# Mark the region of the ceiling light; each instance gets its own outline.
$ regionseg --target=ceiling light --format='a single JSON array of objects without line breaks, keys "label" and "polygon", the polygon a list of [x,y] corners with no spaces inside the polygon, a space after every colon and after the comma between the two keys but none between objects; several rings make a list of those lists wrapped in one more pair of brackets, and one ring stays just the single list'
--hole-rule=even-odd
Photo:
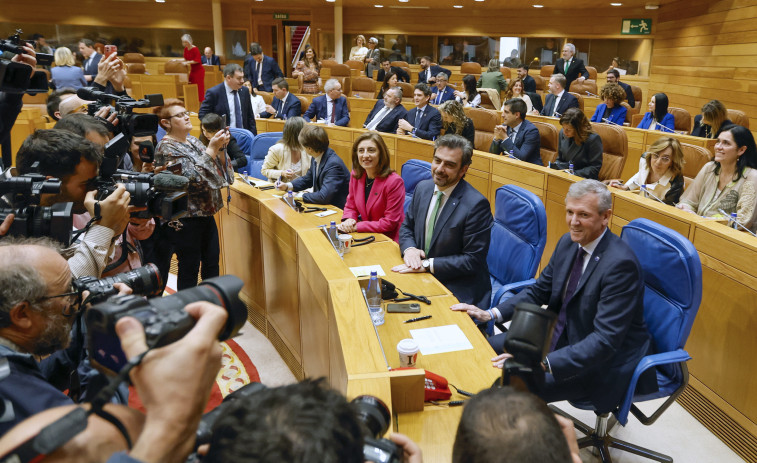
[{"label": "ceiling light", "polygon": [[463,6],[461,5],[453,5],[454,8],[463,8]]},{"label": "ceiling light", "polygon": [[618,2],[614,3],[610,3],[611,6],[622,6],[622,3],[617,3]]},{"label": "ceiling light", "polygon": [[543,5],[539,4],[534,4],[533,7],[536,8],[543,8]]},{"label": "ceiling light", "polygon": [[157,4],[158,3],[165,3],[165,0],[155,0]]},{"label": "ceiling light", "polygon": [[478,2],[482,2],[485,0],[474,0],[474,1]]},{"label": "ceiling light", "polygon": [[[328,2],[334,3],[336,0],[325,0]],[[261,1],[263,0],[258,0]]]},{"label": "ceiling light", "polygon": [[375,4],[374,7],[379,8],[383,8],[383,5],[377,4]]},{"label": "ceiling light", "polygon": [[399,2],[405,3],[409,1],[410,0],[399,0]]},{"label": "ceiling light", "polygon": [[645,5],[645,9],[650,10],[655,10],[659,8],[659,4],[652,3],[648,3]]}]

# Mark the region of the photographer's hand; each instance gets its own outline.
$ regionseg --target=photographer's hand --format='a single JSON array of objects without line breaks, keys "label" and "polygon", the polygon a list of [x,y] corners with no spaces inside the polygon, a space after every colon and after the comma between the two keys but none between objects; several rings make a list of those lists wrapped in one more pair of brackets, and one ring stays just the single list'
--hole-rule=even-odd
[{"label": "photographer's hand", "polygon": [[[207,302],[195,302],[184,308],[198,322],[180,341],[150,352],[144,359],[141,365],[132,370],[130,376],[147,411],[144,429],[130,453],[131,457],[147,463],[160,462],[183,462],[193,448],[196,429],[211,392],[212,386],[221,365],[221,348],[217,338],[227,319],[227,311]],[[116,330],[127,358],[133,358],[146,350],[144,330],[139,321],[131,317],[123,317],[116,325]]]},{"label": "photographer's hand", "polygon": [[[123,184],[118,184],[116,190],[104,200],[100,202],[100,210],[101,218],[98,224],[112,229],[115,235],[121,234],[128,224],[130,218],[129,211],[129,206],[130,196]],[[91,191],[87,193],[85,200],[85,206],[93,218],[95,215],[94,208],[96,191]]]},{"label": "photographer's hand", "polygon": [[121,296],[125,295],[129,295],[133,293],[133,290],[129,286],[124,283],[113,283],[113,287],[117,290],[118,290],[118,295]]},{"label": "photographer's hand", "polygon": [[225,130],[219,130],[209,141],[208,147],[206,153],[210,156],[215,159],[218,155],[220,149],[224,147],[228,144],[230,137],[229,133]]},{"label": "photographer's hand", "polygon": [[399,433],[392,433],[389,437],[389,439],[402,449],[403,453],[402,459],[403,463],[423,463],[422,452],[419,446],[406,435]]},{"label": "photographer's hand", "polygon": [[37,62],[36,57],[36,53],[33,48],[25,44],[21,46],[25,53],[14,56],[11,61],[26,64],[35,69]]},{"label": "photographer's hand", "polygon": [[0,236],[3,236],[7,234],[11,226],[14,219],[14,214],[8,214],[1,224],[0,225]]},{"label": "photographer's hand", "polygon": [[108,82],[113,76],[116,69],[116,63],[118,63],[118,67],[120,67],[120,61],[118,59],[116,54],[111,54],[106,57],[101,58],[97,65],[98,69],[98,73],[94,80],[94,82],[104,87],[106,86]]}]

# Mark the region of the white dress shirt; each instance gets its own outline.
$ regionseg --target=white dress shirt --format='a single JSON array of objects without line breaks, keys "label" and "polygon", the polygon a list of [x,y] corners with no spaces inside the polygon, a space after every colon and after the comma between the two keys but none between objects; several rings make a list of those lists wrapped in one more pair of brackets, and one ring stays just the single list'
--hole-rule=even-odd
[{"label": "white dress shirt", "polygon": [[[228,85],[224,80],[224,85],[226,93],[229,110],[229,120],[225,123],[230,127],[243,128],[245,127],[237,127],[236,124],[235,99],[235,96],[232,89]],[[239,102],[241,110],[241,97]],[[239,92],[237,92],[238,97]]]}]

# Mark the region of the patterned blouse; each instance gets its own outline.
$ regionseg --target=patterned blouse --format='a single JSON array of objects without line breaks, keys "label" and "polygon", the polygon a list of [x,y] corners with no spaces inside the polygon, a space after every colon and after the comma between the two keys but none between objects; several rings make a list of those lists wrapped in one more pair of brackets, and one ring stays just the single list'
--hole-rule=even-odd
[{"label": "patterned blouse", "polygon": [[163,165],[173,162],[181,164],[182,170],[180,174],[189,179],[188,194],[188,217],[212,216],[223,207],[223,196],[222,189],[233,183],[234,175],[230,160],[225,152],[215,160],[206,153],[206,147],[195,137],[188,134],[186,144],[165,136],[157,145],[155,156],[156,165]]}]

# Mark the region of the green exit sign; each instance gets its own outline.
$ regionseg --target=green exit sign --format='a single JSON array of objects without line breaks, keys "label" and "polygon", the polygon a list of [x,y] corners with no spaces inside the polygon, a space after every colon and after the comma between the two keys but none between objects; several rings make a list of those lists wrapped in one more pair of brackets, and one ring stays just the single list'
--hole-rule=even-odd
[{"label": "green exit sign", "polygon": [[288,20],[289,18],[289,14],[287,13],[273,13],[273,19],[282,20]]},{"label": "green exit sign", "polygon": [[641,18],[639,19],[622,19],[621,35],[649,35],[651,31],[652,18]]}]

